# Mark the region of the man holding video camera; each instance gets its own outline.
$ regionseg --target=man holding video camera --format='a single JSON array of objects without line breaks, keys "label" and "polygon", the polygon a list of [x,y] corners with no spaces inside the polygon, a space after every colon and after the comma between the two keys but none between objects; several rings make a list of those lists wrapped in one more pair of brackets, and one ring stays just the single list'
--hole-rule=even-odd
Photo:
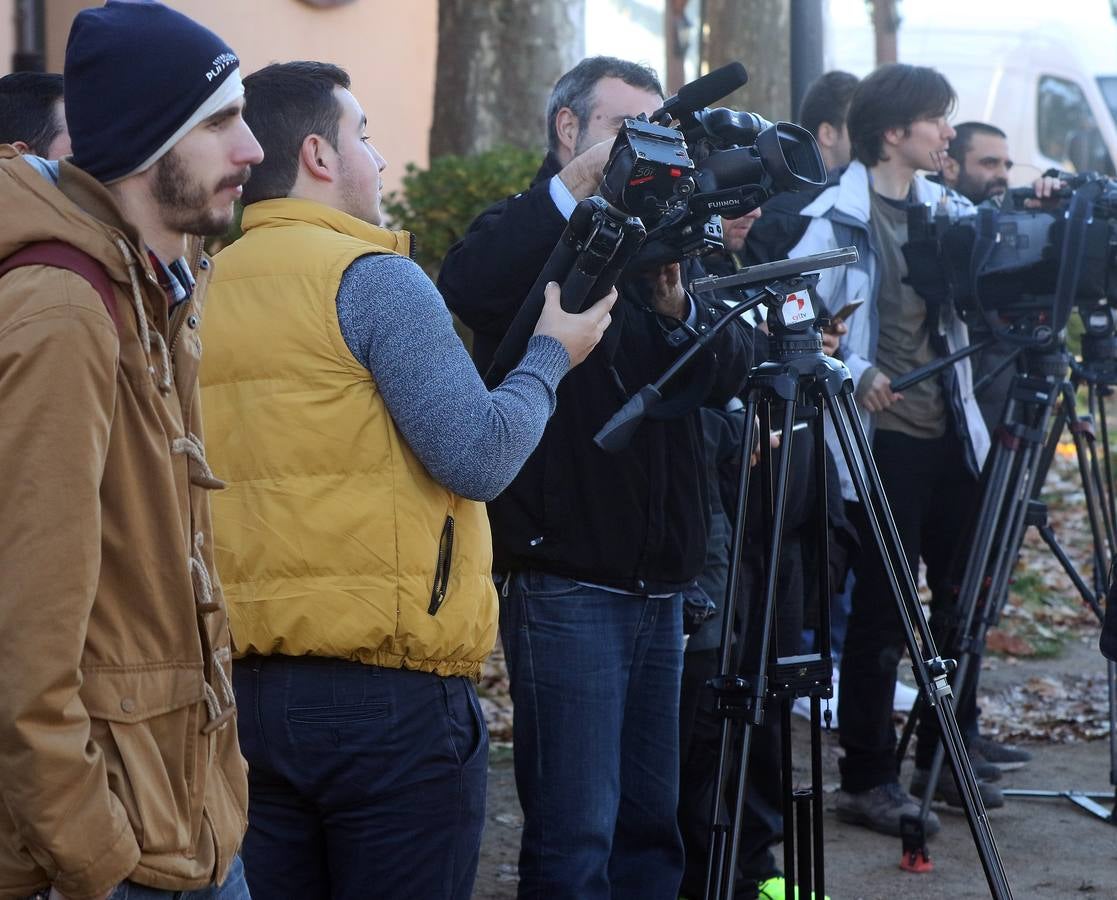
[{"label": "man holding video camera", "polygon": [[[683,271],[693,264],[676,262],[625,275],[618,287],[621,297],[602,343],[559,388],[559,405],[538,448],[511,486],[489,508],[501,595],[501,629],[515,707],[515,768],[524,824],[518,895],[580,898],[630,897],[675,899],[682,870],[682,847],[675,819],[678,783],[678,709],[682,653],[681,590],[700,573],[705,556],[708,487],[698,413],[644,422],[627,448],[613,455],[596,448],[592,437],[635,391],[657,378],[718,315],[717,303],[697,303],[685,292]],[[599,57],[584,60],[557,82],[548,107],[549,151],[531,188],[484,211],[445,259],[438,283],[448,304],[475,333],[474,359],[483,370],[564,230],[575,203],[597,191],[612,139],[627,117],[651,113],[662,104],[662,90],[654,71],[619,59]],[[693,365],[681,397],[723,405],[746,377],[752,351],[747,329],[730,327]]]}]

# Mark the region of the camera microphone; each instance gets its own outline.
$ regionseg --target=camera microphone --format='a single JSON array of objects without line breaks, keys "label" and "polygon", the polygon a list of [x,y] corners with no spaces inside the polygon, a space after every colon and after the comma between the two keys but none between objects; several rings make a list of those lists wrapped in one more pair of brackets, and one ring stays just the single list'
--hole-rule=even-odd
[{"label": "camera microphone", "polygon": [[676,95],[666,100],[661,108],[650,117],[650,121],[658,122],[662,119],[677,119],[686,114],[700,110],[714,103],[747,83],[748,77],[745,67],[739,62],[733,62],[717,69],[681,87]]}]

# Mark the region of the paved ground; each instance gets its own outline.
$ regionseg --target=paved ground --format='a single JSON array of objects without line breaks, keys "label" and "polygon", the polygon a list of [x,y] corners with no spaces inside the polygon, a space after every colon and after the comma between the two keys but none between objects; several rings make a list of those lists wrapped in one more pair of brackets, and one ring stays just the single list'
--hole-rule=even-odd
[{"label": "paved ground", "polygon": [[[1117,898],[1117,830],[1062,800],[1009,800],[1004,808],[990,813],[990,820],[1016,898]],[[916,876],[899,870],[900,841],[838,822],[829,808],[834,804],[828,795],[826,824],[827,894],[834,900],[920,900],[989,897],[985,882],[964,815],[938,806],[944,829],[931,843],[934,872]],[[496,750],[491,758],[488,820],[475,899],[495,900],[514,897],[520,820],[509,750]],[[1109,743],[1104,739],[1078,743],[1058,744],[1036,741],[1026,744],[1036,757],[1026,769],[1007,774],[1001,784],[1007,787],[1109,791]],[[1092,632],[1071,639],[1057,658],[1033,660],[992,659],[983,676],[983,693],[993,701],[1015,686],[1038,676],[1055,681],[1084,673],[1105,671]],[[825,773],[827,794],[837,786],[837,735],[826,736]],[[795,740],[804,764],[808,733],[805,720],[795,719]]]}]

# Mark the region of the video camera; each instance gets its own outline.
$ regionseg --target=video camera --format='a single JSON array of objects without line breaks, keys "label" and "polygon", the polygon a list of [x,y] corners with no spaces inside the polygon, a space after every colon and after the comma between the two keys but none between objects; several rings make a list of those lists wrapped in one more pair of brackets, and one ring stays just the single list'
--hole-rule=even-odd
[{"label": "video camera", "polygon": [[1117,182],[1093,173],[1078,175],[1050,172],[1067,183],[1054,208],[1021,209],[1016,201],[1033,195],[1029,188],[1010,191],[1003,208],[982,205],[972,217],[952,218],[941,203],[936,209],[925,203],[908,208],[908,243],[903,247],[913,288],[932,303],[950,302],[971,327],[987,330],[1003,342],[1022,347],[1045,347],[1059,339],[1076,305],[1084,325],[1083,359],[1117,359],[1117,319],[1113,310],[1117,299]]},{"label": "video camera", "polygon": [[753,113],[706,107],[747,82],[747,73],[740,63],[732,63],[684,86],[649,118],[626,119],[616,139],[604,173],[601,194],[609,203],[641,219],[648,232],[634,264],[641,267],[676,261],[722,248],[720,223],[715,217],[737,218],[755,209],[775,193],[825,186],[826,171],[813,136],[803,128],[789,123],[773,124]]},{"label": "video camera", "polygon": [[687,84],[650,116],[624,120],[604,170],[601,196],[588,197],[578,203],[563,234],[495,352],[484,381],[494,387],[521,358],[543,305],[545,285],[550,281],[560,282],[562,307],[576,313],[609,292],[624,271],[673,262],[721,248],[721,227],[714,215],[735,218],[750,212],[778,191],[824,186],[826,174],[814,137],[800,127],[785,123],[773,125],[755,114],[705,107],[748,81],[742,64],[735,62]]}]

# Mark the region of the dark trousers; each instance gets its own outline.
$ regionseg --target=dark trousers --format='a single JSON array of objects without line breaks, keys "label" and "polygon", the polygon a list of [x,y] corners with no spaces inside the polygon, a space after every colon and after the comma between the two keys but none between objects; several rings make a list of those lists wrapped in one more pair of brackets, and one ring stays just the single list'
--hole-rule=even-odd
[{"label": "dark trousers", "polygon": [[[904,636],[885,569],[868,527],[861,504],[850,504],[848,510],[861,536],[862,551],[854,568],[856,581],[841,668],[839,700],[840,743],[846,754],[840,762],[843,791],[860,792],[897,780],[896,733],[891,718],[898,663],[905,649]],[[877,430],[873,443],[873,452],[908,561],[914,574],[921,558],[927,566],[927,580],[932,592],[932,625],[938,643],[954,606],[953,576],[956,550],[964,550],[963,539],[976,496],[976,481],[965,466],[960,442],[951,432],[939,439],[917,439],[897,432]],[[920,756],[928,758],[938,737],[934,715],[927,715],[920,733]],[[960,725],[974,714],[959,712]]]},{"label": "dark trousers", "polygon": [[[689,898],[703,897],[710,832],[710,818],[720,743],[721,720],[716,711],[716,699],[706,683],[718,673],[719,648],[685,653],[680,711],[681,761],[679,824],[687,859],[681,894]],[[734,890],[734,900],[749,900],[757,896],[757,883],[779,873],[770,847],[782,838],[783,824],[780,755],[779,707],[773,704],[766,710],[764,722],[753,730],[738,855],[737,881]],[[797,538],[785,540],[777,592],[777,641],[782,655],[795,654],[803,620],[802,550]],[[764,587],[759,556],[750,552],[741,573],[742,604],[740,610],[747,620],[745,631],[746,655],[740,671],[746,675],[754,674],[759,648],[759,621]],[[739,771],[740,745],[735,746],[728,763],[732,773]]]},{"label": "dark trousers", "polygon": [[[251,900],[245,878],[242,861],[239,857],[234,860],[223,884],[191,891],[175,891],[152,888],[127,880],[118,885],[109,895],[107,900]],[[40,895],[45,900],[48,896],[49,892],[45,892]]]},{"label": "dark trousers", "polygon": [[253,900],[326,900],[469,899],[476,871],[484,816],[488,737],[474,687],[470,680],[322,658],[273,656],[247,658],[234,662],[234,683],[238,704],[241,748],[249,764],[249,826],[242,852]]},{"label": "dark trousers", "polygon": [[678,709],[682,660],[682,594],[659,597],[623,595],[538,571],[515,572],[501,601],[500,624],[514,706],[514,765],[524,824],[519,864],[521,900],[676,900],[683,864],[682,848],[675,817],[678,799]]}]

